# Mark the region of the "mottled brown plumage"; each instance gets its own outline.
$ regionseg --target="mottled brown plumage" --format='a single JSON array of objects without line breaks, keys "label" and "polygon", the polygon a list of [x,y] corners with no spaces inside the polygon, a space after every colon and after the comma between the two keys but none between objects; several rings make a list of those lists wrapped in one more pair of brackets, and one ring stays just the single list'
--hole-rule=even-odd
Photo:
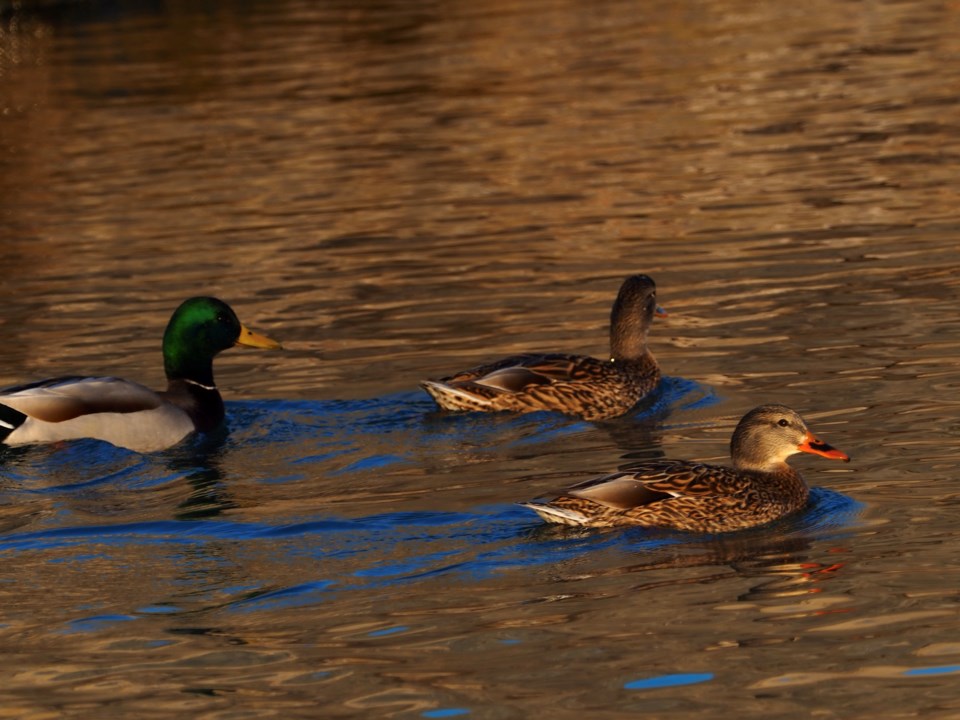
[{"label": "mottled brown plumage", "polygon": [[788,457],[800,451],[846,461],[850,457],[815,438],[797,412],[781,405],[766,405],[755,408],[742,418],[731,439],[732,467],[673,460],[647,461],[628,472],[618,472],[573,485],[548,503],[523,503],[549,522],[578,526],[607,527],[622,525],[639,525],[705,533],[718,533],[744,529],[768,523],[801,509],[808,502],[809,490],[801,474],[786,463]]},{"label": "mottled brown plumage", "polygon": [[580,355],[530,353],[517,355],[473,368],[439,380],[424,381],[421,385],[443,409],[458,411],[501,411],[526,412],[553,410],[592,421],[623,415],[656,387],[661,378],[657,362],[645,344],[652,317],[657,310],[655,282],[646,275],[633,275],[624,281],[611,312],[611,359],[605,360]]}]

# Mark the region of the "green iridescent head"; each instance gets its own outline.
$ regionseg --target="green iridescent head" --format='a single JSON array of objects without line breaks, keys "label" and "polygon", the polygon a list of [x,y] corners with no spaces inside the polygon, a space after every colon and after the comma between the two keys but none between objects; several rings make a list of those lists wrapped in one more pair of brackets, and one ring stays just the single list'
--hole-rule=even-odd
[{"label": "green iridescent head", "polygon": [[211,297],[196,297],[184,301],[173,314],[164,333],[163,342],[164,366],[168,379],[187,379],[203,385],[213,386],[212,361],[218,353],[235,345],[272,349],[279,349],[281,344],[270,338],[253,332],[243,326],[232,309],[221,300]]}]

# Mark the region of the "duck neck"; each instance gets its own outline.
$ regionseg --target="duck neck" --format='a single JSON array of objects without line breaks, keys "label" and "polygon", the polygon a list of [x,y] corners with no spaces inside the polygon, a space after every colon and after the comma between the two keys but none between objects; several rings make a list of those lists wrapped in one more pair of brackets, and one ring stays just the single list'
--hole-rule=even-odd
[{"label": "duck neck", "polygon": [[635,317],[620,317],[611,327],[610,346],[612,359],[616,361],[638,361],[650,356],[646,343],[647,335],[646,328],[642,327]]},{"label": "duck neck", "polygon": [[199,432],[209,432],[219,426],[223,420],[225,415],[224,405],[219,392],[215,386],[204,385],[191,379],[181,378],[170,378],[164,395],[166,400],[183,410],[190,417]]},{"label": "duck neck", "polygon": [[213,363],[213,358],[203,353],[185,351],[177,346],[169,346],[165,342],[164,349],[164,367],[168,381],[182,380],[200,387],[216,390],[212,367]]},{"label": "duck neck", "polygon": [[188,367],[166,368],[168,382],[179,380],[197,387],[217,391],[212,369],[212,361],[205,364],[192,364]]},{"label": "duck neck", "polygon": [[780,474],[800,474],[783,460],[764,460],[752,458],[741,454],[735,454],[732,458],[733,466],[737,469],[765,473]]}]

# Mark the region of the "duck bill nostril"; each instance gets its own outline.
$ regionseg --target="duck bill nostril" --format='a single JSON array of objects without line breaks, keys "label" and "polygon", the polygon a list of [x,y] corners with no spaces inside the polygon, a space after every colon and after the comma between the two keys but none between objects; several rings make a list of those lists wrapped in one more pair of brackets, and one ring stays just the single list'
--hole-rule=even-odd
[{"label": "duck bill nostril", "polygon": [[817,438],[813,434],[808,434],[804,441],[796,447],[799,451],[817,455],[831,459],[841,460],[848,463],[850,460],[849,456]]}]

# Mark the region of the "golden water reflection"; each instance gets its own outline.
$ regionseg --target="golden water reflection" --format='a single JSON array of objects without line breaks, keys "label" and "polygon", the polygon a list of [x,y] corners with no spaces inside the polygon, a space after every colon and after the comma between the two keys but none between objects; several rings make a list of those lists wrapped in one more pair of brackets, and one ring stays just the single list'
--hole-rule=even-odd
[{"label": "golden water reflection", "polygon": [[[186,296],[215,293],[288,348],[280,355],[224,353],[216,367],[232,418],[229,435],[155,458],[66,446],[15,457],[4,466],[0,550],[4,555],[0,643],[17,662],[0,692],[8,712],[35,719],[74,712],[220,717],[233,712],[405,716],[461,708],[480,716],[689,716],[734,708],[741,717],[805,717],[842,708],[852,717],[956,707],[952,661],[958,562],[955,508],[960,271],[957,253],[957,7],[937,2],[764,4],[735,0],[593,4],[560,0],[425,3],[232,0],[224,3],[25,3],[0,7],[0,274],[4,282],[0,383],[64,373],[117,373],[157,387],[163,383],[158,341],[170,312]],[[856,459],[842,470],[794,460],[812,482],[850,500],[839,520],[720,541],[657,544],[629,533],[550,536],[509,504],[639,458],[669,456],[724,461],[732,423],[751,407],[767,400],[793,405]],[[673,385],[647,416],[602,426],[549,418],[451,418],[434,414],[416,390],[418,380],[521,350],[604,352],[610,303],[624,275],[653,275],[671,316],[651,330],[651,347]],[[710,682],[635,692],[629,680],[713,673]]]}]

